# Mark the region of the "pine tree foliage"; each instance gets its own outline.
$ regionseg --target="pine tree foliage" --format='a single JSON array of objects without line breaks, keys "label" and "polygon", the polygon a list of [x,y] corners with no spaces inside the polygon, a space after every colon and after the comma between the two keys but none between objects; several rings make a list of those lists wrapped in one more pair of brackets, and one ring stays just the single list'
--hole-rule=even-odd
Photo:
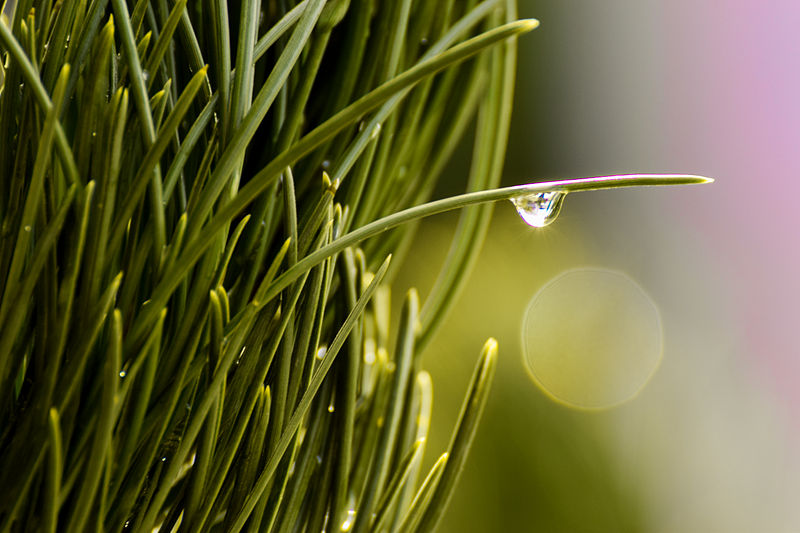
[{"label": "pine tree foliage", "polygon": [[323,531],[426,531],[435,528],[463,466],[494,372],[497,346],[491,338],[483,348],[451,444],[429,473],[421,470],[431,406],[432,383],[418,356],[449,308],[479,248],[491,211],[491,203],[465,210],[446,265],[424,307],[413,289],[405,296],[400,320],[391,320],[390,270],[407,253],[420,211],[404,209],[426,203],[448,159],[476,116],[475,151],[467,191],[497,187],[504,157],[515,68],[515,37],[535,27],[535,21],[517,21],[514,1],[236,0],[6,0],[0,25],[0,457],[0,531]]},{"label": "pine tree foliage", "polygon": [[[629,186],[708,182],[706,178],[682,175],[641,175],[559,180],[498,189],[511,117],[517,37],[537,27],[536,20],[517,20],[515,0],[300,0],[5,0],[0,23],[0,533],[24,531],[432,531],[441,519],[464,464],[487,398],[497,359],[497,343],[489,338],[482,349],[449,445],[427,473],[422,468],[430,422],[432,383],[419,358],[452,305],[478,254],[496,201],[534,194]],[[424,305],[413,288],[403,298],[401,317],[391,318],[391,275],[410,247],[420,217],[463,207],[449,254]],[[464,194],[429,202],[439,176],[465,134],[472,131],[474,148]]]}]

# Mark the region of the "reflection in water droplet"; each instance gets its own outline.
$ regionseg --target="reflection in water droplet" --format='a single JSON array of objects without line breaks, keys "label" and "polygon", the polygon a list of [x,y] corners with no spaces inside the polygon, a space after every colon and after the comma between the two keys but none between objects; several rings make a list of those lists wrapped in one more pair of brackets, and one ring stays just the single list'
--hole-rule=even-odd
[{"label": "reflection in water droplet", "polygon": [[327,159],[325,160],[323,160],[321,164],[322,168],[328,170],[331,164],[331,161]]},{"label": "reflection in water droplet", "polygon": [[634,398],[648,382],[660,364],[663,346],[661,319],[656,305],[640,286],[623,273],[600,269],[576,269],[567,271],[546,284],[531,300],[523,319],[522,342],[526,366],[535,383],[550,397],[569,406],[587,409],[601,409],[615,406]]},{"label": "reflection in water droplet", "polygon": [[317,359],[320,360],[324,359],[325,356],[327,351],[327,346],[320,346],[316,354]]},{"label": "reflection in water droplet", "polygon": [[333,413],[335,410],[335,408],[332,402],[330,405],[329,403],[328,409],[327,407],[328,412]]},{"label": "reflection in water droplet", "polygon": [[127,374],[126,371],[123,370],[119,372],[119,377],[121,378],[125,378]]},{"label": "reflection in water droplet", "polygon": [[355,509],[351,508],[352,509],[348,509],[347,517],[341,526],[341,531],[349,531],[353,527],[355,519],[356,513]]},{"label": "reflection in water droplet", "polygon": [[167,457],[165,456],[161,458],[161,462],[165,462],[167,461]]},{"label": "reflection in water droplet", "polygon": [[376,359],[376,344],[375,339],[369,337],[364,340],[364,364],[371,365],[375,363]]},{"label": "reflection in water droplet", "polygon": [[356,515],[356,499],[354,494],[350,494],[348,498],[348,507],[347,516],[343,523],[341,524],[340,529],[342,531],[347,531],[351,530],[354,524]]},{"label": "reflection in water droplet", "polygon": [[27,225],[23,227],[25,232],[30,232],[32,229],[33,228],[29,225]]},{"label": "reflection in water droplet", "polygon": [[512,198],[511,201],[515,206],[519,214],[528,225],[535,227],[543,227],[548,225],[556,219],[561,209],[565,197],[567,193],[562,191],[547,191],[549,192],[536,193]]}]

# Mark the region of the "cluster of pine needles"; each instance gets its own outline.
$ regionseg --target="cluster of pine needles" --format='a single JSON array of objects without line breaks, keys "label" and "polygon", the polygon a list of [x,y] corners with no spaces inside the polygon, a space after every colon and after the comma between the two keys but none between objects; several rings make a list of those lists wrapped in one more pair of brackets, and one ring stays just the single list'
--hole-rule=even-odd
[{"label": "cluster of pine needles", "polygon": [[485,190],[498,185],[506,146],[515,66],[515,36],[536,27],[531,21],[516,21],[514,1],[338,0],[5,0],[0,31],[0,531],[428,531],[438,524],[463,464],[485,402],[496,359],[496,342],[488,340],[481,354],[448,450],[427,473],[421,469],[431,410],[431,381],[419,357],[453,302],[485,234],[492,205],[465,208],[447,260],[423,306],[411,289],[398,320],[391,319],[391,276],[409,249],[419,214],[406,208],[424,204],[463,135],[474,131],[474,154],[465,190]]}]

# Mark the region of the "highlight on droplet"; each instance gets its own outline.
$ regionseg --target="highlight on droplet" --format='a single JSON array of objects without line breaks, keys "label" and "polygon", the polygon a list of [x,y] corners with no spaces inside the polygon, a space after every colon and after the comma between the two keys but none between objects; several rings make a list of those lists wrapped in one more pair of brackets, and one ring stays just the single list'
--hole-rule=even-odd
[{"label": "highlight on droplet", "polygon": [[567,193],[562,191],[549,191],[537,193],[529,194],[513,198],[511,200],[523,220],[529,225],[533,227],[544,227],[552,223],[557,217],[560,212],[564,199]]},{"label": "highlight on droplet", "polygon": [[663,350],[663,330],[658,307],[640,286],[624,273],[605,269],[581,268],[566,271],[545,284],[533,297],[524,315],[522,326],[523,357],[530,376],[543,392],[557,402],[580,409],[605,409],[619,405],[636,397],[653,376],[661,361]]}]

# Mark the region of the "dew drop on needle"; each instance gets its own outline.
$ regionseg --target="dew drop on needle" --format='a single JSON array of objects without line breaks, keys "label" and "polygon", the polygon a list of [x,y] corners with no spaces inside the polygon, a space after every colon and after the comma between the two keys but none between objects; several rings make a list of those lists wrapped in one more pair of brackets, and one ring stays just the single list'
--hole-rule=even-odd
[{"label": "dew drop on needle", "polygon": [[567,193],[562,191],[546,191],[548,192],[534,193],[512,198],[511,201],[513,203],[522,219],[529,225],[533,227],[543,227],[552,223],[557,217],[560,211],[565,197]]}]

